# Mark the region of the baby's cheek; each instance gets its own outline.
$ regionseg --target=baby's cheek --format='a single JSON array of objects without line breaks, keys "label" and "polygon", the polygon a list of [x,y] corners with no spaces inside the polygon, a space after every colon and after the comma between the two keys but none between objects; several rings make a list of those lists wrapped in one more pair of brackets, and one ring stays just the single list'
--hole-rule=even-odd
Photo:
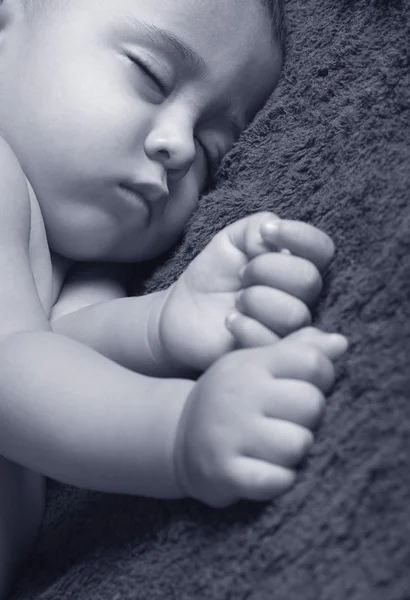
[{"label": "baby's cheek", "polygon": [[198,204],[200,192],[199,183],[199,179],[193,168],[180,180],[173,190],[171,182],[170,187],[171,196],[168,202],[172,205],[175,222],[179,226],[185,227],[185,225],[195,210]]},{"label": "baby's cheek", "polygon": [[160,222],[151,230],[154,236],[153,241],[155,248],[156,255],[164,253],[172,247],[179,239],[183,233],[186,226],[198,203],[198,190],[194,180],[190,177],[185,177],[186,181],[174,182],[170,182],[169,187],[170,195],[164,210],[160,218]]}]

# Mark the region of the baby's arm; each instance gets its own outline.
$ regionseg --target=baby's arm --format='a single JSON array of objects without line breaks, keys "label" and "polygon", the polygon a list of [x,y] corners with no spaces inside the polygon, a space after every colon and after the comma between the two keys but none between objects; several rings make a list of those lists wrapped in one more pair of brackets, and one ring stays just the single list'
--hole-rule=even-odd
[{"label": "baby's arm", "polygon": [[[51,324],[54,332],[74,339],[81,342],[126,368],[151,376],[159,377],[180,375],[177,371],[156,358],[151,342],[154,337],[154,315],[161,310],[167,291],[157,292],[139,297],[128,298],[122,280],[122,273],[118,277],[115,271],[115,266],[94,265],[91,274],[89,268],[81,266],[63,288],[62,294],[52,314]],[[92,276],[89,280],[84,277],[87,273]]]},{"label": "baby's arm", "polygon": [[45,331],[13,333],[0,339],[0,455],[42,474],[68,484],[93,490],[168,498],[183,497],[174,476],[173,453],[177,427],[183,407],[194,383],[179,379],[170,380],[149,378],[123,368],[76,341]]},{"label": "baby's arm", "polygon": [[[311,322],[310,310],[319,295],[322,285],[321,272],[326,268],[333,254],[333,244],[326,234],[308,224],[294,221],[280,221],[270,213],[257,213],[230,225],[216,235],[171,288],[166,291],[138,298],[122,298],[91,305],[99,296],[113,299],[113,284],[108,285],[107,273],[101,271],[97,284],[82,276],[70,281],[62,300],[67,314],[67,304],[71,304],[73,312],[53,321],[53,330],[79,340],[126,367],[147,375],[195,377],[209,367],[216,359],[235,348],[268,345]],[[293,255],[278,252],[278,248],[288,248]],[[91,306],[79,310],[79,300]],[[233,320],[228,318],[236,309],[236,316]],[[58,304],[54,312],[62,315]]]},{"label": "baby's arm", "polygon": [[[166,366],[153,361],[149,340],[148,330],[150,322],[150,314],[154,304],[164,293],[157,293],[131,299],[127,297],[127,284],[131,275],[131,265],[103,263],[77,263],[70,269],[57,302],[51,311],[51,325],[54,332],[76,339],[126,368],[151,376],[165,376]],[[170,370],[169,375],[178,375]]]},{"label": "baby's arm", "polygon": [[160,380],[137,374],[118,365],[83,344],[52,332],[38,296],[29,260],[30,224],[30,205],[24,177],[15,157],[0,141],[0,334],[0,455],[23,466],[68,484],[97,490],[178,499],[186,494],[214,506],[225,506],[241,498],[266,500],[289,488],[294,478],[293,470],[305,455],[313,439],[311,431],[324,409],[323,393],[329,391],[334,379],[332,361],[344,352],[347,343],[339,336],[327,336],[314,330],[305,332],[304,336],[272,346],[229,353],[204,374],[197,383],[180,379]]},{"label": "baby's arm", "polygon": [[0,140],[0,447],[0,455],[45,475],[73,485],[104,491],[128,493],[171,498],[182,496],[175,479],[172,460],[174,439],[180,414],[194,383],[184,380],[157,380],[128,371],[78,342],[52,332],[38,295],[29,260],[30,220],[30,203],[26,183],[20,166],[8,146]]}]

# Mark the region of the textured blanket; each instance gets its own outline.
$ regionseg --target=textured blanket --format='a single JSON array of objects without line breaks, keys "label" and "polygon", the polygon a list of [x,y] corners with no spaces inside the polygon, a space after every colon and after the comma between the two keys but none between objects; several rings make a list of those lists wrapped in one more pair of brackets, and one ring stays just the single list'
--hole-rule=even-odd
[{"label": "textured blanket", "polygon": [[338,365],[338,378],[314,446],[292,490],[272,503],[263,504],[241,503],[229,509],[213,510],[190,500],[168,502],[87,492],[49,481],[46,519],[38,544],[17,586],[12,600],[155,600],[206,600],[410,600],[410,82],[410,2],[406,0],[288,0],[287,7],[289,34],[287,65],[276,93],[227,157],[221,169],[217,189],[203,199],[179,247],[163,259],[136,273],[138,294],[168,286],[217,230],[235,219],[261,209],[274,211],[281,217],[303,219],[324,229],[334,239],[338,253],[327,276],[323,298],[315,314],[315,323],[322,328],[347,334],[352,346]]}]

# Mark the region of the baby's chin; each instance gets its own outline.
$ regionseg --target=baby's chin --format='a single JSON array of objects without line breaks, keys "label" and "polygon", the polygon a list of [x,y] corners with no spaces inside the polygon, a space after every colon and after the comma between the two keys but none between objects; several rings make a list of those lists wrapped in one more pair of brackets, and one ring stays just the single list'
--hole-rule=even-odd
[{"label": "baby's chin", "polygon": [[112,262],[131,263],[151,260],[165,253],[178,242],[189,219],[197,205],[197,196],[170,198],[165,205],[157,204],[152,206],[150,211],[140,210],[139,206],[134,210],[128,210],[128,203],[117,204],[108,197],[108,201],[104,196],[96,201],[90,201],[56,194],[53,198],[42,197],[39,202],[45,225],[50,250],[70,260],[81,262]]},{"label": "baby's chin", "polygon": [[111,236],[95,230],[91,233],[80,235],[71,235],[67,232],[54,232],[54,235],[48,233],[49,247],[51,251],[69,260],[77,262],[103,262],[136,263],[151,260],[164,254],[175,244],[180,236],[175,236],[167,239],[151,231],[137,232],[132,236]]}]

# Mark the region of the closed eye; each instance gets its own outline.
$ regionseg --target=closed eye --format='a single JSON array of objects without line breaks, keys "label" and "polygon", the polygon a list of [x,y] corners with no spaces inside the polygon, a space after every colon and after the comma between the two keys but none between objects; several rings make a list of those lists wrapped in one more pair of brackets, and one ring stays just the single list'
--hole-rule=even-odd
[{"label": "closed eye", "polygon": [[133,56],[129,56],[130,60],[147,76],[156,87],[163,95],[167,95],[166,87],[162,79],[154,70],[151,65],[150,65],[140,57]]}]

